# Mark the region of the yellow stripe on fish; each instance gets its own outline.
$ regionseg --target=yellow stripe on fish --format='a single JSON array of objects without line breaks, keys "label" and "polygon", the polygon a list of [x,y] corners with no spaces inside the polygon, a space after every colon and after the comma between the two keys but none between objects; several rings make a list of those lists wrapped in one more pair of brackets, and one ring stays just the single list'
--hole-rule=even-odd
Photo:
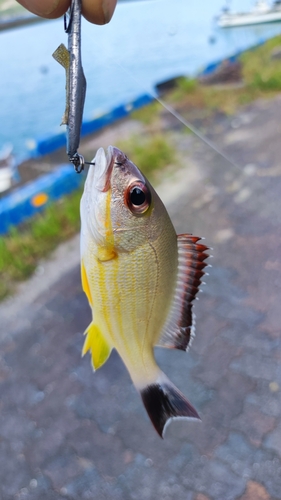
[{"label": "yellow stripe on fish", "polygon": [[114,237],[112,229],[111,217],[110,216],[111,197],[111,193],[109,190],[106,195],[105,214],[104,224],[105,234],[104,242],[102,245],[98,245],[98,259],[103,262],[110,260],[116,257],[116,254],[114,250]]}]

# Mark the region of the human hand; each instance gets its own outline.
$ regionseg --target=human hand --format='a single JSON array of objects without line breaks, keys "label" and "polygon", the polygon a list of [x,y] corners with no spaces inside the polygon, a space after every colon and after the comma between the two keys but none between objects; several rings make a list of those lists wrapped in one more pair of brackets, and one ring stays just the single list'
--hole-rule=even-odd
[{"label": "human hand", "polygon": [[[82,0],[82,14],[89,22],[100,25],[105,24],[109,22],[114,12],[117,0]],[[60,17],[66,12],[70,5],[70,0],[17,0],[20,4],[33,13],[41,17],[52,19]]]}]

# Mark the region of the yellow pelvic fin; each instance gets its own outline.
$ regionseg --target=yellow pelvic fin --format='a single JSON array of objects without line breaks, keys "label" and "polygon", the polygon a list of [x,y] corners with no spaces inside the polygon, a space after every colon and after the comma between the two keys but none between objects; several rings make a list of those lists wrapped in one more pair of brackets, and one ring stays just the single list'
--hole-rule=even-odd
[{"label": "yellow pelvic fin", "polygon": [[90,350],[91,352],[93,368],[96,369],[100,368],[107,360],[111,352],[111,348],[106,341],[102,335],[98,326],[92,322],[89,326],[85,332],[86,336],[82,352],[82,357]]},{"label": "yellow pelvic fin", "polygon": [[81,273],[82,287],[88,299],[90,305],[93,307],[93,303],[91,293],[87,276],[85,267],[83,261],[81,263]]},{"label": "yellow pelvic fin", "polygon": [[68,125],[69,104],[69,76],[70,58],[70,54],[64,44],[60,44],[59,46],[52,55],[55,60],[65,68],[66,74],[66,105],[64,114],[62,118],[62,121],[61,125],[64,124]]}]

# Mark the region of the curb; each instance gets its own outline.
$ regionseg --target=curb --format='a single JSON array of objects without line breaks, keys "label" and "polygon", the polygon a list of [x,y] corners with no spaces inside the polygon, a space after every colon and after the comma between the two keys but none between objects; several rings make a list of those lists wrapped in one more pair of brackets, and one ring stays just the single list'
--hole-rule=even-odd
[{"label": "curb", "polygon": [[10,230],[11,226],[16,226],[44,209],[48,202],[57,200],[62,196],[75,190],[82,184],[84,177],[75,173],[72,165],[67,164],[59,167],[50,173],[42,176],[19,189],[15,189],[9,196],[5,197],[0,200],[0,234],[5,234]]}]

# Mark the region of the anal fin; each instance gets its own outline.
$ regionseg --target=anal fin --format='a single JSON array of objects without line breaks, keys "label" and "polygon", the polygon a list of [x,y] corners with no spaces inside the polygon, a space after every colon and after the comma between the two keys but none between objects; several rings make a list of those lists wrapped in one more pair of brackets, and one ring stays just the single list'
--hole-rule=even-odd
[{"label": "anal fin", "polygon": [[199,242],[201,238],[187,234],[183,234],[177,236],[178,246],[178,273],[174,299],[158,345],[162,347],[181,349],[186,351],[189,346],[195,330],[194,319],[192,313],[192,305],[201,283],[201,279],[204,274],[204,269],[207,264],[204,260],[209,256],[206,252],[209,248]]},{"label": "anal fin", "polygon": [[106,362],[110,355],[112,349],[104,338],[100,331],[99,327],[93,322],[89,326],[85,332],[86,337],[83,348],[82,353],[82,357],[90,350],[91,354],[92,362],[93,369],[95,370],[99,368]]}]

